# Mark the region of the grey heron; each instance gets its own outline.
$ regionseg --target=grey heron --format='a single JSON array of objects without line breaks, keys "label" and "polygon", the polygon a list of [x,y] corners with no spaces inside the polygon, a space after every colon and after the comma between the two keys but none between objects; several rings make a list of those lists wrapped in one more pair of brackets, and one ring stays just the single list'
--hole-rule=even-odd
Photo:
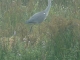
[{"label": "grey heron", "polygon": [[35,24],[36,23],[40,23],[44,20],[45,20],[48,15],[49,12],[51,7],[51,0],[48,0],[48,5],[46,9],[40,12],[36,13],[31,17],[30,18],[30,19],[25,22],[27,23],[31,23]]},{"label": "grey heron", "polygon": [[[38,24],[42,22],[44,21],[42,20],[45,20],[48,15],[49,12],[51,7],[51,0],[48,0],[48,5],[46,9],[40,12],[36,13],[31,17],[30,18],[30,19],[26,21],[26,23],[37,24]],[[32,27],[31,28],[32,30]]]}]

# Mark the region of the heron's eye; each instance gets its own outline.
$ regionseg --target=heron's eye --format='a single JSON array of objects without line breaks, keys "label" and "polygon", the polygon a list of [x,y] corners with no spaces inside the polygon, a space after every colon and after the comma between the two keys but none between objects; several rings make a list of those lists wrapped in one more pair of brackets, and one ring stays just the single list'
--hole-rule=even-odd
[{"label": "heron's eye", "polygon": [[45,14],[44,12],[43,14]]}]

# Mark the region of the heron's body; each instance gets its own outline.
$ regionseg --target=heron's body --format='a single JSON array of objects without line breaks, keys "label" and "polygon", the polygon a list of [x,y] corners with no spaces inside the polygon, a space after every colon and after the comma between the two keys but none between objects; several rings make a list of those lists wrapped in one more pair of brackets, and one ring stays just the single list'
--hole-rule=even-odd
[{"label": "heron's body", "polygon": [[[43,11],[42,12],[39,12],[35,14],[27,21],[27,23],[41,23],[45,19],[44,17],[46,17],[45,13],[43,13]],[[36,16],[36,17],[35,16]],[[34,18],[35,17],[35,18]]]},{"label": "heron's body", "polygon": [[31,23],[35,24],[36,23],[40,23],[44,20],[45,20],[49,12],[51,5],[51,0],[48,0],[48,5],[46,9],[33,15],[30,19],[25,22],[27,23]]}]

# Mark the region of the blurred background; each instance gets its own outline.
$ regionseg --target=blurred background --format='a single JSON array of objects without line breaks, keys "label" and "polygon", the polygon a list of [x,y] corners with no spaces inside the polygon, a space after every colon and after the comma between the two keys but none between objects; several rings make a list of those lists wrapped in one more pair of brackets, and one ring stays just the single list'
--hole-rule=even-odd
[{"label": "blurred background", "polygon": [[26,24],[25,21],[26,21],[34,14],[38,12],[42,11],[46,8],[48,4],[48,0],[0,0],[0,59],[3,60],[79,60],[80,58],[80,0],[52,0],[51,4],[52,3],[50,11],[45,21],[40,24],[36,24],[34,25],[31,33],[30,32],[29,33],[31,24]]}]

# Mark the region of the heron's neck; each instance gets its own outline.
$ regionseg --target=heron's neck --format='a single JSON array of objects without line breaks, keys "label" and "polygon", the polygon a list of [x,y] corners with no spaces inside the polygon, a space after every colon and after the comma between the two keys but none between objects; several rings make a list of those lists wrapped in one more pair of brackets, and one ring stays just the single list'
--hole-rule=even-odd
[{"label": "heron's neck", "polygon": [[48,5],[46,9],[45,8],[45,12],[47,13],[47,16],[51,7],[51,0],[48,0]]}]

